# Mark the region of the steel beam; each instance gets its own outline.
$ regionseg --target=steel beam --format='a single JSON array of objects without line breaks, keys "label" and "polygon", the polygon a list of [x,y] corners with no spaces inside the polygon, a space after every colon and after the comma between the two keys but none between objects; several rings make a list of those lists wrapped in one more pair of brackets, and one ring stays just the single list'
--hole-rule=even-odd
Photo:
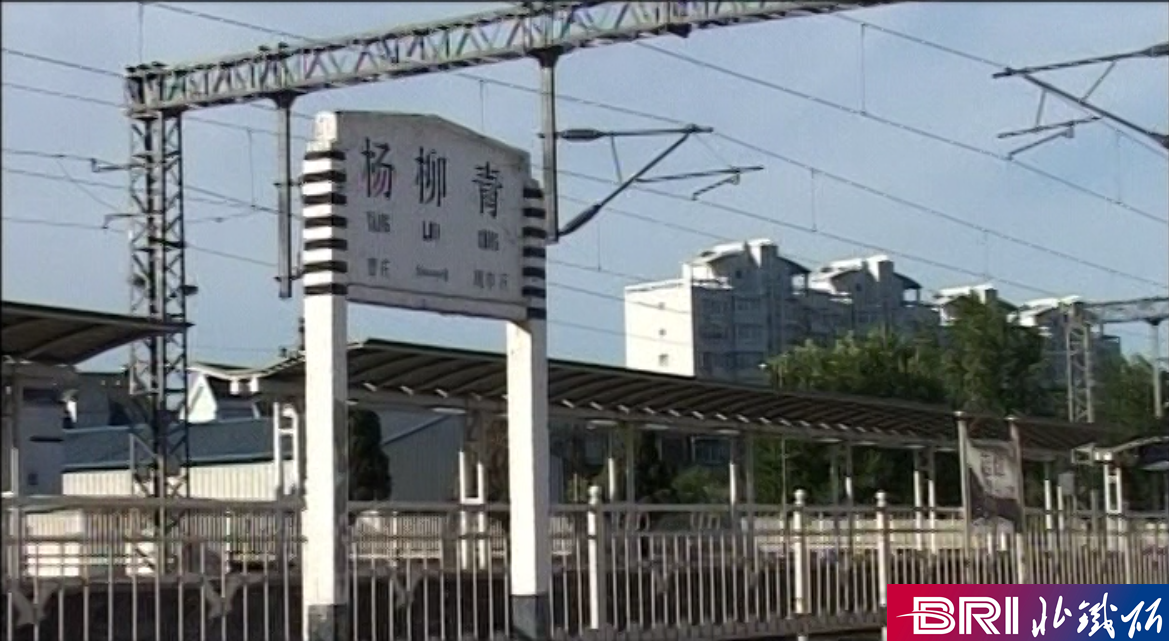
[{"label": "steel beam", "polygon": [[1095,423],[1094,398],[1094,374],[1092,328],[1085,316],[1082,305],[1076,304],[1066,308],[1065,340],[1067,399],[1067,421],[1074,423]]},{"label": "steel beam", "polygon": [[[539,3],[424,24],[292,45],[284,44],[196,63],[127,71],[128,111],[133,115],[163,110],[190,109],[257,101],[292,92],[302,94],[383,80],[522,59],[542,51],[556,50],[561,53],[672,34],[685,37],[689,31],[837,12],[895,2],[739,1],[619,2],[576,1]],[[149,75],[151,82],[140,82]]]},{"label": "steel beam", "polygon": [[1169,297],[1149,297],[1138,299],[1084,304],[1084,311],[1091,319],[1094,324],[1110,324],[1136,322],[1157,323],[1169,321]]},{"label": "steel beam", "polygon": [[[1153,328],[1154,346],[1158,344],[1156,339],[1157,325],[1169,320],[1169,297],[1149,297],[1138,299],[1090,303],[1077,303],[1067,307],[1065,324],[1067,403],[1068,421],[1073,422],[1094,422],[1095,414],[1093,405],[1094,379],[1093,327],[1102,328],[1108,324],[1142,322],[1150,324]],[[1153,358],[1155,377],[1157,370],[1156,363],[1157,353],[1154,347]],[[1155,391],[1160,392],[1159,379],[1154,379]]]}]

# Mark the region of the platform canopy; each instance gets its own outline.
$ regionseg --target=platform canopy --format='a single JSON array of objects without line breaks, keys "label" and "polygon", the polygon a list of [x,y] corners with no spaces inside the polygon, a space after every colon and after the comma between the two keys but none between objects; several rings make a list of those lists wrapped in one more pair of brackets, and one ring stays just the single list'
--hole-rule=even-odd
[{"label": "platform canopy", "polygon": [[[945,407],[827,394],[792,392],[612,367],[555,360],[549,366],[549,397],[552,414],[586,420],[620,422],[707,433],[755,432],[823,442],[846,442],[884,447],[956,449],[956,413]],[[390,404],[401,402],[432,407],[501,410],[506,400],[506,366],[502,354],[375,340],[352,343],[348,353],[350,386],[353,399]],[[1041,458],[1063,455],[1080,446],[1109,441],[1110,431],[1098,426],[1017,418],[1024,447],[1030,457]],[[290,397],[303,396],[305,364],[302,356],[295,356],[255,370],[228,370],[194,366],[209,377],[232,381],[252,393]],[[1008,438],[1008,426],[1002,418],[983,420],[975,416],[974,438]]]},{"label": "platform canopy", "polygon": [[0,343],[4,360],[60,366],[74,366],[108,351],[148,337],[180,331],[190,324],[168,323],[132,316],[68,308],[7,301],[0,303]]},{"label": "platform canopy", "polygon": [[[1164,434],[1137,438],[1111,447],[1090,446],[1081,449],[1081,453],[1087,453],[1091,462],[1109,462],[1150,472],[1169,472],[1169,431]],[[1169,428],[1169,418],[1165,425]]]}]

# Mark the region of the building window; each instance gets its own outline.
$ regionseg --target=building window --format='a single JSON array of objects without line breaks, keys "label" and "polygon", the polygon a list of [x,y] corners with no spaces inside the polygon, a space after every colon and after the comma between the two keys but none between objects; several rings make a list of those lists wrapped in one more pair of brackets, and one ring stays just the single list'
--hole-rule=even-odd
[{"label": "building window", "polygon": [[31,487],[35,487],[39,485],[39,478],[38,474],[34,472],[29,472],[26,477],[26,484]]},{"label": "building window", "polygon": [[700,329],[699,334],[700,338],[707,340],[720,340],[726,338],[726,331],[721,325],[705,324]]},{"label": "building window", "polygon": [[692,447],[694,462],[704,465],[719,465],[728,464],[730,460],[730,442],[726,439],[703,437],[692,439]]},{"label": "building window", "polygon": [[659,328],[658,333],[659,337],[665,337],[668,331],[664,328]]},{"label": "building window", "polygon": [[661,367],[669,367],[669,354],[659,354],[658,359],[658,365]]},{"label": "building window", "polygon": [[763,335],[760,327],[756,325],[740,325],[735,328],[736,336],[738,340],[750,341],[757,340]]},{"label": "building window", "polygon": [[754,369],[764,362],[764,356],[762,353],[754,352],[746,352],[738,354],[737,365],[739,369]]},{"label": "building window", "polygon": [[738,312],[757,312],[760,308],[760,301],[752,298],[753,299],[739,299],[735,301],[735,310]]},{"label": "building window", "polygon": [[703,371],[711,371],[714,367],[715,358],[713,354],[709,352],[702,352],[700,356],[700,366]]}]

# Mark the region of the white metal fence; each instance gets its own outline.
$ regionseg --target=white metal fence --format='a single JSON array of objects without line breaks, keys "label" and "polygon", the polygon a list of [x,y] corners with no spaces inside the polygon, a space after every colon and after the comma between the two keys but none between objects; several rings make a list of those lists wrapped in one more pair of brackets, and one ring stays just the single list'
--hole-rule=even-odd
[{"label": "white metal fence", "polygon": [[[559,639],[644,639],[662,635],[715,639],[872,629],[882,625],[885,585],[898,583],[1169,583],[1169,525],[1163,515],[1048,514],[1030,511],[1024,533],[997,524],[964,523],[956,510],[868,506],[829,508],[803,505],[800,493],[792,506],[655,506],[600,503],[556,507],[550,525],[553,537],[553,635]],[[4,576],[7,599],[0,622],[6,641],[291,641],[300,639],[299,504],[173,500],[160,521],[158,501],[128,498],[57,497],[5,501]],[[352,624],[356,638],[364,641],[506,639],[508,629],[507,512],[504,506],[354,504],[349,533]],[[158,523],[177,523],[160,537]]]}]

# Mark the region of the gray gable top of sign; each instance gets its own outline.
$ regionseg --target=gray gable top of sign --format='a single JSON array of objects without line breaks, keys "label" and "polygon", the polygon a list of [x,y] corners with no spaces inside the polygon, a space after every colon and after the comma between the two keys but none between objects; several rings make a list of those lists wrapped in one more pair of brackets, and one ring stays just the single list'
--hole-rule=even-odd
[{"label": "gray gable top of sign", "polygon": [[357,110],[320,111],[314,118],[313,143],[337,143],[348,147],[352,142],[338,139],[338,122],[348,118],[375,118],[385,121],[399,121],[403,123],[418,124],[427,128],[442,128],[462,138],[475,140],[486,146],[492,147],[504,153],[512,155],[530,172],[530,154],[525,150],[507,144],[457,123],[433,114],[421,114],[404,112]]}]

